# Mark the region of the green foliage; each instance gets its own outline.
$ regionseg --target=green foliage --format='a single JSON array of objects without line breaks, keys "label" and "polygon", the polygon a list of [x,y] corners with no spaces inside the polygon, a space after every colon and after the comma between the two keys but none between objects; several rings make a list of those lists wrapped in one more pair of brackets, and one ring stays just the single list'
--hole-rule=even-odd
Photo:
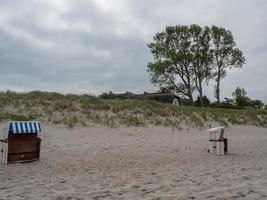
[{"label": "green foliage", "polygon": [[237,96],[235,100],[237,104],[240,108],[244,108],[245,106],[249,106],[250,104],[250,99],[248,97],[242,96]]},{"label": "green foliage", "polygon": [[36,117],[35,116],[27,115],[28,116],[23,115],[11,114],[10,116],[10,120],[19,121],[27,121],[36,119]]},{"label": "green foliage", "polygon": [[251,100],[250,105],[251,103],[251,107],[252,106],[257,109],[258,109],[258,110],[263,108],[264,107],[264,103],[260,100],[256,99],[257,100]]},{"label": "green foliage", "polygon": [[99,96],[99,98],[104,99],[112,99],[113,92],[112,94],[111,90],[109,93],[104,93]]},{"label": "green foliage", "polygon": [[[188,97],[192,104],[193,83],[190,83],[190,79],[192,82],[192,71],[189,64],[192,62],[192,57],[190,51],[191,45],[190,41],[192,37],[190,34],[190,30],[188,26],[167,26],[165,30],[156,34],[153,38],[153,42],[151,42],[148,46],[154,58],[153,62],[148,63],[148,71],[151,77],[151,82],[156,85],[159,85],[161,89],[165,89],[173,92],[182,94]],[[181,82],[176,82],[178,76],[181,80]]]},{"label": "green foliage", "polygon": [[232,95],[234,98],[239,97],[246,97],[247,93],[243,87],[242,89],[239,87],[237,87],[233,93],[232,94]]},{"label": "green foliage", "polygon": [[248,96],[247,98],[247,93],[244,88],[237,87],[233,93],[232,94],[233,97],[237,104],[240,108],[244,108],[245,106],[249,106],[254,108],[257,109],[262,109],[264,105],[265,104],[261,101],[257,99],[255,100],[251,100]]},{"label": "green foliage", "polygon": [[235,67],[242,67],[245,61],[242,51],[237,48],[232,33],[224,28],[216,26],[208,27],[202,27],[194,24],[189,26],[183,25],[167,26],[164,31],[156,33],[156,34],[153,38],[153,42],[149,43],[148,46],[153,56],[153,61],[148,63],[148,71],[150,75],[152,83],[159,86],[162,91],[169,91],[183,95],[189,98],[190,104],[194,103],[192,93],[196,90],[198,91],[200,98],[199,104],[202,106],[202,91],[203,83],[208,84],[209,80],[213,78],[217,81],[215,88],[217,101],[220,103],[220,80],[226,76],[227,69]]},{"label": "green foliage", "polygon": [[211,39],[213,47],[214,63],[214,68],[213,72],[214,78],[217,83],[215,87],[215,96],[217,100],[217,103],[220,103],[220,82],[226,75],[227,69],[235,67],[237,67],[241,68],[244,63],[245,65],[245,58],[241,50],[237,48],[232,34],[231,31],[225,29],[225,28],[212,25],[211,30]]},{"label": "green foliage", "polygon": [[235,105],[225,102],[219,103],[215,102],[211,104],[210,103],[210,107],[214,108],[218,108],[233,109],[239,109],[239,107]]},{"label": "green foliage", "polygon": [[[202,105],[207,106],[209,106],[211,102],[210,101],[206,95],[204,97],[203,95],[202,101]],[[201,101],[199,96],[198,96],[196,101],[195,102],[196,107],[197,106],[201,106]]]},{"label": "green foliage", "polygon": [[199,94],[198,105],[202,106],[203,105],[208,102],[204,103],[203,90],[203,82],[205,81],[206,85],[208,82],[212,77],[212,70],[213,56],[213,52],[211,44],[210,28],[208,27],[207,26],[203,28],[197,25],[191,25],[190,28],[190,32],[192,39],[191,46],[192,64],[193,77],[193,81],[197,90]]}]

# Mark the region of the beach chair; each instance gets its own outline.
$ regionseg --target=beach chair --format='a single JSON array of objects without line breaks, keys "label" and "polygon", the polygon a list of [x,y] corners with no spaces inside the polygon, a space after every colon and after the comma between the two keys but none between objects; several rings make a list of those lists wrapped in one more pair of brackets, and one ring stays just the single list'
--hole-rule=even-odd
[{"label": "beach chair", "polygon": [[210,139],[209,140],[211,143],[210,147],[209,152],[214,154],[217,155],[223,155],[227,154],[228,150],[228,141],[225,132],[225,126],[219,126],[221,127],[217,127],[209,129],[208,130]]},{"label": "beach chair", "polygon": [[0,162],[6,164],[20,162],[26,162],[39,160],[40,156],[40,150],[41,140],[39,136],[41,132],[41,127],[40,122],[36,121],[11,121],[2,126],[2,130],[0,134]]}]

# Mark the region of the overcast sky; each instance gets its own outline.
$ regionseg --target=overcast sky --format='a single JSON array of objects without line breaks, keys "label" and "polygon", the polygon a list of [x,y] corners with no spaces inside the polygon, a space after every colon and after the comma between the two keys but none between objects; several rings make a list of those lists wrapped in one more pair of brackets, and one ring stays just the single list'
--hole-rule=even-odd
[{"label": "overcast sky", "polygon": [[[250,97],[262,99],[267,103],[267,68],[266,64],[267,52],[267,0],[261,0],[135,0],[0,0],[0,90],[9,89],[19,91],[43,90],[63,92],[99,94],[105,91],[125,92],[123,91],[141,92],[146,91],[150,92],[158,90],[149,83],[149,75],[146,71],[147,64],[152,58],[146,44],[151,41],[154,34],[164,29],[166,25],[186,24],[213,25],[222,26],[232,31],[238,46],[244,53],[247,63],[242,69],[229,71],[227,76],[222,82],[222,96],[230,97],[233,90],[238,86],[244,87]],[[206,95],[213,97],[213,82],[205,90]]]}]

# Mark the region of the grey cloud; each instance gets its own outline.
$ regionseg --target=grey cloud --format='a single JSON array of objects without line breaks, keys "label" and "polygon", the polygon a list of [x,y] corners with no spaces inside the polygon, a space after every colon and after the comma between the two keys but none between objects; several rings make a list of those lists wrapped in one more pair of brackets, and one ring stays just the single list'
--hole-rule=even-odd
[{"label": "grey cloud", "polygon": [[[137,1],[123,0],[93,0],[89,1],[79,0],[37,1],[33,0],[15,1],[0,1],[0,62],[1,76],[0,80],[1,90],[10,89],[27,91],[37,89],[62,92],[89,93],[97,94],[110,90],[119,92],[127,90],[135,92],[156,91],[155,87],[149,83],[149,76],[146,70],[146,65],[152,58],[146,45],[157,31],[161,31],[167,25],[182,24],[221,25],[231,30],[239,47],[243,50],[248,61],[243,70],[228,71],[228,76],[222,81],[222,95],[229,97],[236,86],[240,86],[246,88],[250,97],[263,99],[267,103],[266,87],[267,87],[265,60],[267,53],[267,43],[263,40],[267,34],[267,2],[263,0],[247,1],[238,0],[234,1],[229,0],[223,1],[214,0],[192,1],[172,0],[168,1],[158,0]],[[213,82],[204,90],[211,98],[213,92]]]}]

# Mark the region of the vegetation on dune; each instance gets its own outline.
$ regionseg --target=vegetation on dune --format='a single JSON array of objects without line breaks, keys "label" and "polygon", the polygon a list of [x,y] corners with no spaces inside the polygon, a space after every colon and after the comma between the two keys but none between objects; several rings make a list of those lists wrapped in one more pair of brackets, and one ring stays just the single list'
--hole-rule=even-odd
[{"label": "vegetation on dune", "polygon": [[55,124],[63,124],[70,128],[78,125],[87,126],[91,124],[102,124],[110,127],[131,126],[140,126],[145,127],[149,125],[164,126],[176,128],[180,129],[184,127],[189,127],[198,128],[207,127],[214,122],[227,125],[232,124],[242,124],[259,126],[263,127],[267,127],[267,110],[235,109],[228,109],[222,108],[183,106],[178,107],[170,104],[164,104],[153,101],[129,100],[104,100],[93,96],[83,95],[64,94],[37,91],[26,93],[17,93],[9,91],[5,92],[0,92],[0,120],[30,120],[35,119]]}]

